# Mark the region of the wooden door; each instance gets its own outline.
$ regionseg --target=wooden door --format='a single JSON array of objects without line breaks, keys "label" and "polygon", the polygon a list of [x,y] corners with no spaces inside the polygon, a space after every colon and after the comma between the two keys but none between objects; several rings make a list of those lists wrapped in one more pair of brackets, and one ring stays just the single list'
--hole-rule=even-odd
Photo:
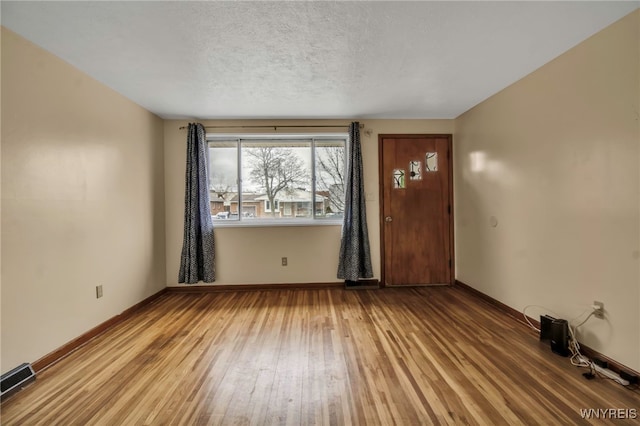
[{"label": "wooden door", "polygon": [[434,285],[451,284],[453,280],[452,168],[450,135],[379,135],[381,205],[382,209],[381,222],[382,281],[387,286],[415,285]]}]

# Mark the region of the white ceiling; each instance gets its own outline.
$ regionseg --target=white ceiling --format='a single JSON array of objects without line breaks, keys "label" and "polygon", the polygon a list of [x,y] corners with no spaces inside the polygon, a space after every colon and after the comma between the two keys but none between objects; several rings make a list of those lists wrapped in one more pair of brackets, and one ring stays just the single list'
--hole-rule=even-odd
[{"label": "white ceiling", "polygon": [[162,118],[454,118],[640,6],[640,2],[480,2],[199,2],[189,1],[95,2],[21,2],[1,1],[1,24],[59,57]]}]

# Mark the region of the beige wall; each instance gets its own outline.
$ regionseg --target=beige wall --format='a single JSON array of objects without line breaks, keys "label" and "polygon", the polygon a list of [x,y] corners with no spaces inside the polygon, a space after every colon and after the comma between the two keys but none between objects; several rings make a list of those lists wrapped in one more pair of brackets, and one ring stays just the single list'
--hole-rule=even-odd
[{"label": "beige wall", "polygon": [[[245,228],[218,228],[215,232],[217,252],[217,284],[294,283],[318,283],[337,282],[337,260],[340,243],[340,226],[311,226],[303,227]],[[360,120],[365,127],[361,132],[362,153],[367,201],[367,215],[374,273],[375,278],[380,278],[380,246],[378,180],[378,134],[401,133],[453,133],[453,120]],[[185,157],[186,132],[178,128],[187,125],[186,121],[168,120],[165,124],[165,170],[167,265],[167,282],[169,286],[177,285],[183,226]],[[339,120],[247,121],[202,121],[206,125],[254,125],[258,124],[281,125],[309,125],[341,123],[348,124],[349,121]],[[288,257],[288,267],[282,267],[280,263],[281,257]],[[370,130],[370,136],[365,135]]]},{"label": "beige wall", "polygon": [[[2,33],[2,228],[1,371],[5,372],[23,362],[33,362],[99,324],[165,287],[164,256],[163,131],[161,120],[57,58],[3,28]],[[104,297],[96,300],[95,287],[98,283],[104,286]]]},{"label": "beige wall", "polygon": [[[1,364],[2,350],[1,320],[2,292],[2,243],[1,245],[2,237],[2,228],[1,224],[2,220],[2,193],[1,186],[2,178],[1,180],[2,170],[2,118],[1,120],[2,104],[1,100],[2,98],[2,84],[0,84],[0,373],[4,373],[5,371]],[[2,57],[1,53],[2,47],[2,32],[0,27],[0,83],[2,80]]]},{"label": "beige wall", "polygon": [[[637,85],[638,92],[638,96],[636,100],[635,106],[636,116],[636,122],[638,135],[640,135],[640,82]],[[635,35],[637,39],[640,39],[640,12],[636,11],[635,15],[636,17],[636,33]],[[640,68],[640,44],[638,42],[636,51],[638,67]],[[640,278],[640,261],[637,262],[638,271],[638,275]],[[638,293],[638,305],[640,308],[640,290]],[[640,315],[638,315],[638,328],[640,331]],[[640,355],[640,339],[638,345],[638,352]],[[640,165],[640,148],[638,160]],[[640,226],[638,230],[639,234],[639,241],[640,239]],[[638,207],[640,211],[640,200],[638,200],[639,204]],[[637,285],[640,286],[640,281]],[[640,178],[640,172],[639,174],[639,180]],[[640,364],[640,360],[638,363]],[[639,185],[640,188],[640,182]]]},{"label": "beige wall", "polygon": [[[639,52],[639,15],[637,11],[457,118],[454,137],[455,175],[456,266],[458,279],[516,309],[521,309],[530,304],[543,306],[567,319],[581,315],[595,299],[605,303],[606,320],[590,319],[580,330],[579,336],[587,345],[636,370],[640,370],[640,209]],[[545,311],[535,308],[526,312],[535,317]],[[497,217],[498,227],[490,226],[490,217]]]}]

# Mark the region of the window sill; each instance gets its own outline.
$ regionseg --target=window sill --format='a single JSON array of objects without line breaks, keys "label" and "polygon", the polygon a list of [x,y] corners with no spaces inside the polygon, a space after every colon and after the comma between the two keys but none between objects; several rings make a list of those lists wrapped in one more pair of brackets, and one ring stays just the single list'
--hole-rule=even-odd
[{"label": "window sill", "polygon": [[214,228],[233,228],[256,227],[303,227],[326,226],[342,226],[342,219],[336,220],[318,220],[306,219],[288,220],[284,219],[270,220],[247,220],[241,221],[225,219],[226,220],[213,219],[213,224]]}]

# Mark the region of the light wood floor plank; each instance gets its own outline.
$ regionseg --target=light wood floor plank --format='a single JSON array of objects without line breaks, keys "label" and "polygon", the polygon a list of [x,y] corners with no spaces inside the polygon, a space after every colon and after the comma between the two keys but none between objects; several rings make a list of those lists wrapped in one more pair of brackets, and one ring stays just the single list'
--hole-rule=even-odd
[{"label": "light wood floor plank", "polygon": [[568,359],[555,355],[531,330],[472,295],[453,286],[356,291],[336,289],[242,291],[196,294],[168,293],[38,375],[36,382],[3,403],[0,421],[4,425],[417,425],[421,424],[464,425],[637,424],[638,419],[586,421],[580,417],[580,409],[622,408],[640,410],[640,391],[627,389],[606,379],[584,380],[581,369],[571,366]]}]

